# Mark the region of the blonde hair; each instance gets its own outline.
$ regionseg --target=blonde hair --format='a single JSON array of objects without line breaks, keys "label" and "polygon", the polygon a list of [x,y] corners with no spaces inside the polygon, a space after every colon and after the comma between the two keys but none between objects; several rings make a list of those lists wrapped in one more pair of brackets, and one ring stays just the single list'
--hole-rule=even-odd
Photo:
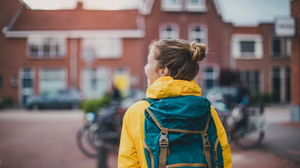
[{"label": "blonde hair", "polygon": [[158,54],[153,57],[158,61],[157,68],[164,68],[166,67],[170,70],[168,75],[176,79],[187,80],[189,81],[194,79],[197,74],[199,70],[199,66],[197,61],[202,61],[206,56],[206,45],[195,42],[189,43],[188,41],[177,39],[165,39],[163,40],[155,41],[150,44],[149,48],[155,47],[159,50]]}]

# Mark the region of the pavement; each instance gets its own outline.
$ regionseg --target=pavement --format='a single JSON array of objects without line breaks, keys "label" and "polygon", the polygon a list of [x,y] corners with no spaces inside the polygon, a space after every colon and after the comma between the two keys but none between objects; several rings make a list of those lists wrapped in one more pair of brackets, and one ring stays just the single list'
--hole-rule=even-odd
[{"label": "pavement", "polygon": [[300,123],[291,122],[290,115],[290,111],[289,107],[270,107],[266,109],[265,114],[267,121],[267,125],[265,137],[260,147],[265,150],[273,153],[278,156],[296,164],[300,166]]},{"label": "pavement", "polygon": [[[83,124],[83,113],[79,110],[54,110],[28,111],[21,109],[6,109],[0,111],[0,168],[84,168],[95,168],[97,164],[97,160],[89,158],[83,155],[77,147],[75,138],[78,130]],[[300,123],[290,123],[290,116],[289,107],[280,107],[267,107],[265,113],[268,125],[267,125],[265,138],[260,147],[252,150],[242,150],[231,144],[232,157],[233,163],[233,168],[255,167],[258,168],[277,168],[281,167],[300,168]],[[108,158],[108,166],[111,168],[117,168],[117,153],[111,153]]]}]

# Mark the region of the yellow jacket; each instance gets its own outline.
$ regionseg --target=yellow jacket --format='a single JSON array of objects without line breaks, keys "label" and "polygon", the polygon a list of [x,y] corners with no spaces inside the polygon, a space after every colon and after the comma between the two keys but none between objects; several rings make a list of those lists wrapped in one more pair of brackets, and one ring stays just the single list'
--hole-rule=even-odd
[{"label": "yellow jacket", "polygon": [[[123,119],[123,123],[119,150],[118,163],[118,168],[147,168],[146,158],[145,157],[143,145],[144,133],[144,118],[145,120],[144,112],[147,107],[149,107],[149,103],[146,101],[139,101],[134,104],[127,110],[125,115]],[[188,95],[192,95],[201,96],[201,91],[200,87],[196,84],[194,80],[190,81],[180,80],[175,80],[169,76],[165,76],[158,79],[151,85],[148,88],[146,92],[146,97],[156,99],[160,99],[168,97],[175,97]],[[212,106],[211,110],[211,114],[214,120],[217,130],[218,137],[220,140],[223,152],[224,167],[229,168],[232,166],[231,155],[230,147],[227,141],[226,133],[222,124],[214,108]]]}]

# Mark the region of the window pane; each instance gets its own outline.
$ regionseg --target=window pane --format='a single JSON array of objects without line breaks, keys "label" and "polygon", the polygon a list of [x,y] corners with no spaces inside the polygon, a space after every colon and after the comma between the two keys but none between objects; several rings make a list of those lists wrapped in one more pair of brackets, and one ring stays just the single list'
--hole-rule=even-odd
[{"label": "window pane", "polygon": [[178,4],[180,2],[177,0],[166,0],[164,1],[168,4]]},{"label": "window pane", "polygon": [[253,41],[242,41],[240,42],[241,46],[241,52],[244,53],[254,53],[255,49],[255,42]]},{"label": "window pane", "polygon": [[27,87],[31,88],[32,86],[32,79],[23,79],[22,84],[23,89],[24,88],[29,88]]},{"label": "window pane", "polygon": [[0,87],[2,87],[3,81],[2,75],[0,75]]},{"label": "window pane", "polygon": [[281,53],[281,41],[279,37],[274,37],[272,43],[272,51],[274,55],[280,55]]},{"label": "window pane", "polygon": [[199,4],[199,0],[189,0],[191,4]]},{"label": "window pane", "polygon": [[290,38],[286,38],[286,46],[285,44],[286,50],[286,56],[290,56],[291,54],[291,43]]},{"label": "window pane", "polygon": [[200,26],[195,26],[194,31],[196,32],[200,32],[201,30]]},{"label": "window pane", "polygon": [[166,29],[166,31],[170,32],[174,31],[173,30],[172,26],[167,26]]},{"label": "window pane", "polygon": [[64,77],[65,71],[62,69],[43,69],[41,72],[40,86],[40,90],[42,93],[47,92],[52,92],[60,90],[65,89],[66,85]]},{"label": "window pane", "polygon": [[38,45],[35,44],[31,44],[29,48],[30,50],[30,54],[33,55],[38,55]]}]

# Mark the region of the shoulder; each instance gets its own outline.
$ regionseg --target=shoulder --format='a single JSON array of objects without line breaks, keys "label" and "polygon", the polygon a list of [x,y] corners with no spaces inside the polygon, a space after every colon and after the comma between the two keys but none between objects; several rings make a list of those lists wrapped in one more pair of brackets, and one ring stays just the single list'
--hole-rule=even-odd
[{"label": "shoulder", "polygon": [[148,107],[150,106],[148,102],[144,100],[140,100],[142,101],[139,101],[135,103],[129,107],[125,114],[125,118],[129,117],[130,118],[134,117],[132,116],[137,116],[142,114],[142,115],[144,114],[144,110]]},{"label": "shoulder", "polygon": [[149,107],[149,103],[147,101],[143,100],[141,101],[139,101],[130,106],[131,107],[127,110],[123,119],[123,125],[125,124],[127,128],[130,132],[133,135],[143,131],[144,122],[144,118],[145,118],[144,112],[147,107]]}]

